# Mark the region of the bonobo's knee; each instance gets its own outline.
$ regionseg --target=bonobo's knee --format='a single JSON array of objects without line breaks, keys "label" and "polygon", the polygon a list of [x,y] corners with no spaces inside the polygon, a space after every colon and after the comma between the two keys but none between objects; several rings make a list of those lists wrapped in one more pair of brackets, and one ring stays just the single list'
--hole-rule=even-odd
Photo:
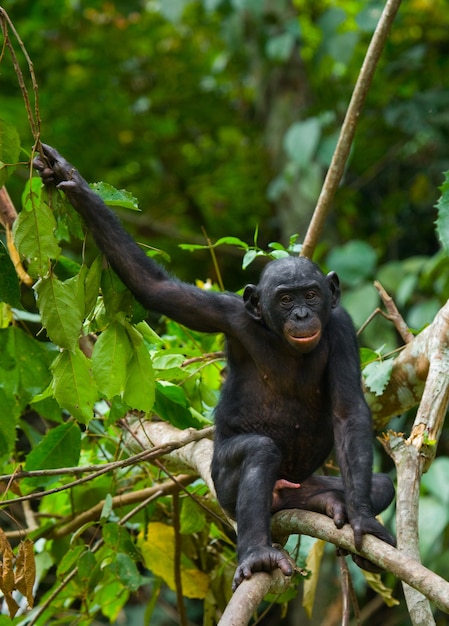
[{"label": "bonobo's knee", "polygon": [[394,486],[390,478],[385,474],[374,474],[372,478],[371,500],[374,514],[376,515],[386,509],[395,497],[395,491]]}]

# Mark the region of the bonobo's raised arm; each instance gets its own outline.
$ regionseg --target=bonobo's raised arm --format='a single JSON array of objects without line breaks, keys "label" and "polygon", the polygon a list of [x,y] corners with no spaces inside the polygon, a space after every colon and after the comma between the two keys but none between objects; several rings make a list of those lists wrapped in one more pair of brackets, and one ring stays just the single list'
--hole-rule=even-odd
[{"label": "bonobo's raised arm", "polygon": [[221,294],[202,290],[196,287],[171,278],[165,270],[146,255],[123,228],[118,219],[72,165],[65,160],[56,150],[49,146],[43,145],[46,163],[40,156],[36,158],[34,164],[46,185],[54,184],[59,189],[65,192],[70,203],[83,218],[94,237],[99,248],[104,254],[115,271],[145,308],[158,311],[195,330],[206,332],[224,332],[232,335],[231,319],[244,310],[241,300],[232,294]]}]

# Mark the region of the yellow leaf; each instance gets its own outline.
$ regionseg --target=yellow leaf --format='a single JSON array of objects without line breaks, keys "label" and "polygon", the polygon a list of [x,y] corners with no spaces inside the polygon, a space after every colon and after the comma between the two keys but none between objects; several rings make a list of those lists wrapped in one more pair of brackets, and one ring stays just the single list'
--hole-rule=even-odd
[{"label": "yellow leaf", "polygon": [[[142,552],[146,567],[151,570],[154,574],[162,578],[171,589],[175,591],[174,572],[174,551],[175,539],[173,527],[164,524],[159,522],[153,522],[148,524],[146,537],[141,533],[138,538],[138,546]],[[181,572],[182,592],[185,597],[204,599],[207,594],[209,583],[209,577],[204,573],[197,569],[186,559],[182,559]]]},{"label": "yellow leaf", "polygon": [[388,607],[392,607],[401,604],[397,599],[393,597],[393,590],[385,586],[381,578],[381,574],[376,574],[362,570],[363,576],[364,574],[366,580],[373,590],[380,595],[385,603]]},{"label": "yellow leaf", "polygon": [[32,541],[27,539],[20,543],[16,562],[15,581],[15,587],[27,600],[29,607],[32,608],[34,603],[32,592],[36,575],[36,568]]},{"label": "yellow leaf", "polygon": [[326,542],[322,540],[316,540],[309,553],[306,560],[306,569],[311,572],[311,576],[304,581],[303,600],[303,606],[310,620],[312,614],[313,608],[320,569],[320,566]]}]

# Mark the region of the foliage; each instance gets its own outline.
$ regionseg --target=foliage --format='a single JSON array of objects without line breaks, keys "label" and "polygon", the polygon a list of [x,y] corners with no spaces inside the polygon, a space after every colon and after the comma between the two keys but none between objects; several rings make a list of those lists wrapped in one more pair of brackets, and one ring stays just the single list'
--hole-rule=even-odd
[{"label": "foliage", "polygon": [[[180,275],[201,277],[200,286],[211,289],[209,258],[219,249],[225,285],[236,289],[244,280],[231,256],[237,252],[247,273],[264,257],[274,258],[298,251],[303,232],[301,220],[316,200],[360,63],[383,3],[372,1],[362,7],[356,0],[280,3],[183,0],[179,2],[42,2],[4,1],[32,57],[39,80],[43,137],[76,163],[89,180],[108,180],[94,186],[108,204],[120,209],[128,227],[135,228],[136,196],[142,209],[138,220],[152,244],[166,249]],[[158,601],[173,584],[173,569],[178,566],[186,595],[205,598],[206,623],[211,623],[228,598],[234,553],[233,539],[201,482],[188,486],[181,497],[180,532],[175,531],[176,507],[167,491],[144,505],[148,485],[163,485],[164,469],[135,460],[126,435],[128,414],[148,420],[153,413],[181,429],[209,425],[221,382],[223,360],[221,338],[203,336],[152,316],[150,327],[145,313],[85,239],[81,221],[60,194],[48,194],[18,161],[28,159],[29,129],[12,63],[1,63],[0,186],[6,182],[21,211],[14,227],[15,242],[34,285],[33,291],[20,284],[6,245],[0,244],[0,407],[5,419],[0,430],[0,452],[5,474],[12,475],[21,467],[32,475],[5,483],[4,506],[13,506],[8,529],[29,525],[27,499],[35,493],[30,537],[35,541],[37,610],[46,609],[34,623],[93,623],[98,612],[113,623],[132,595],[150,593],[146,621],[158,613]],[[447,170],[447,10],[443,0],[408,2],[401,10],[368,101],[329,228],[317,255],[322,267],[339,271],[345,303],[359,328],[381,303],[371,281],[376,277],[392,295],[410,327],[419,332],[449,297],[447,202],[447,179],[434,213],[442,171]],[[421,548],[427,564],[448,579],[447,550],[447,437],[443,437],[439,456],[423,480]],[[362,334],[365,381],[375,394],[383,392],[391,371],[390,353],[399,346],[393,326],[377,315]],[[8,534],[2,549],[4,567],[14,548],[17,564],[4,570],[2,592],[9,602],[17,599],[16,587],[31,605],[29,579],[23,587],[16,534]],[[289,195],[302,198],[299,212],[290,211],[291,222],[283,222],[282,212]],[[19,600],[19,618],[0,617],[0,624],[24,623],[25,601]],[[199,223],[216,243],[203,244],[196,234]],[[188,240],[181,261],[173,239]],[[136,501],[122,505],[118,495],[136,493]],[[356,589],[362,594],[366,584],[355,571]],[[433,226],[435,217],[442,250],[437,247]],[[174,554],[174,540],[180,540],[181,555]],[[305,602],[311,612],[314,590]],[[311,583],[317,584],[317,565]]]}]

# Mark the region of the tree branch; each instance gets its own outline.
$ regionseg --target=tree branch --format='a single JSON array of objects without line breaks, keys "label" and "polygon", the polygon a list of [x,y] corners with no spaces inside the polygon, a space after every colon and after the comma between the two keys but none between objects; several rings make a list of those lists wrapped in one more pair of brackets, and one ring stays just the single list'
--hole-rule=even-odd
[{"label": "tree branch", "polygon": [[306,534],[332,543],[353,553],[359,554],[386,570],[394,574],[413,588],[418,590],[433,602],[442,612],[449,613],[449,583],[442,578],[426,568],[422,564],[395,548],[371,535],[365,535],[363,539],[363,547],[359,552],[354,548],[352,528],[347,524],[341,529],[337,529],[332,519],[320,514],[301,510],[285,510],[277,513],[273,517],[272,528],[274,535],[284,535],[294,533]]},{"label": "tree branch", "polygon": [[343,175],[354,137],[357,124],[359,118],[380,57],[392,24],[402,0],[387,0],[387,1],[372,38],[354,89],[341,130],[338,142],[313,215],[306,234],[301,251],[301,256],[312,258],[323,229],[325,221],[330,211],[332,202]]}]

